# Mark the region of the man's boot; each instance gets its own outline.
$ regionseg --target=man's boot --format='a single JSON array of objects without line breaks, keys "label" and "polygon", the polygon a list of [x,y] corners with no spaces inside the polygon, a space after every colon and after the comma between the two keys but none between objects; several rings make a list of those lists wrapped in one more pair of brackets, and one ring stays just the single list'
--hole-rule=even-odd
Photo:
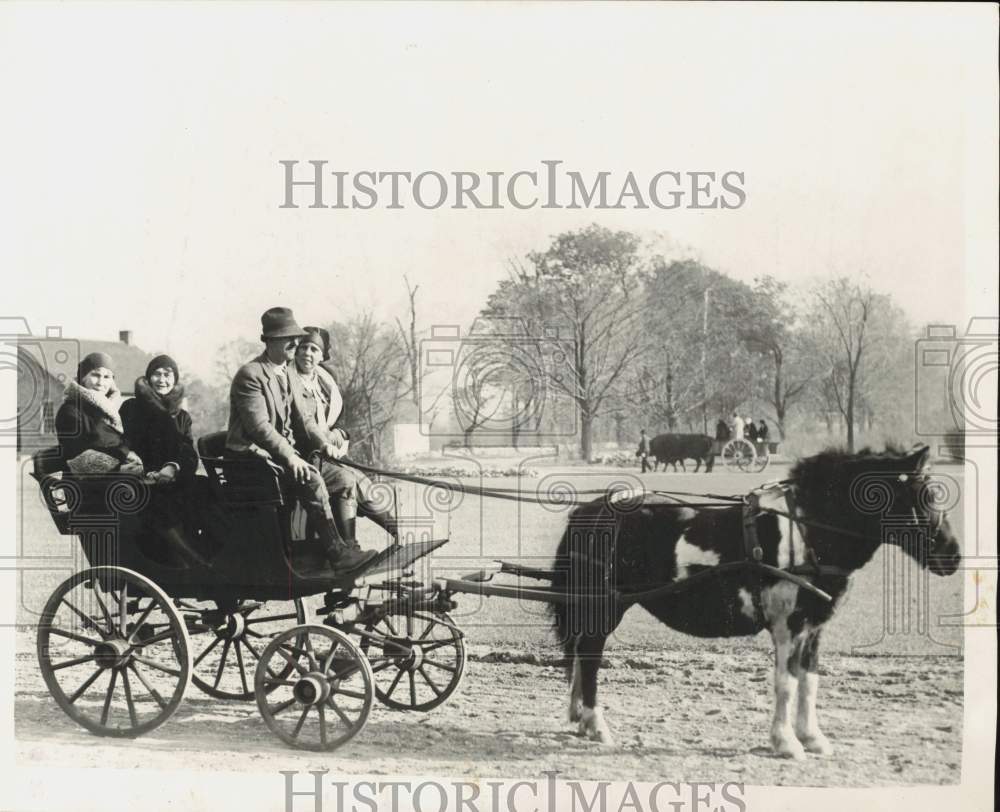
[{"label": "man's boot", "polygon": [[330,504],[333,514],[333,518],[340,536],[349,549],[358,551],[362,549],[356,538],[356,502],[351,498],[345,498],[341,496],[333,496],[330,500]]},{"label": "man's boot", "polygon": [[369,562],[378,554],[374,551],[353,549],[340,537],[333,519],[319,521],[319,535],[325,546],[327,560],[335,571],[339,574],[348,574],[361,568]]}]

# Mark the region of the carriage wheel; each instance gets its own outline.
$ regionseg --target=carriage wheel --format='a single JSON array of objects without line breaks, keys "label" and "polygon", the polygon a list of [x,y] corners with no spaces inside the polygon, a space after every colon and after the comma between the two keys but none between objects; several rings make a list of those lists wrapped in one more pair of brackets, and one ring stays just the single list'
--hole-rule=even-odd
[{"label": "carriage wheel", "polygon": [[377,698],[386,706],[398,710],[428,711],[442,704],[457,688],[463,676],[466,658],[463,636],[447,613],[415,614],[392,617],[387,615],[366,627],[367,636],[362,637],[361,647],[368,657],[375,677]]},{"label": "carriage wheel", "polygon": [[[265,648],[255,673],[255,693],[259,709],[269,729],[289,745],[302,749],[330,751],[344,744],[360,731],[367,721],[374,699],[374,679],[367,659],[355,643],[342,631],[319,625],[302,625],[278,634]],[[285,678],[276,675],[287,666],[292,670]]]},{"label": "carriage wheel", "polygon": [[769,463],[769,455],[765,445],[760,451],[755,451],[755,456],[753,461],[749,468],[752,473],[760,473],[765,470]]},{"label": "carriage wheel", "polygon": [[44,607],[38,627],[37,647],[40,669],[48,689],[62,710],[79,725],[98,735],[116,737],[136,737],[157,727],[173,714],[181,702],[191,674],[190,644],[185,624],[167,595],[153,582],[133,571],[118,567],[104,566],[85,570],[70,577],[55,590]]},{"label": "carriage wheel", "polygon": [[752,469],[756,455],[753,445],[744,439],[730,440],[723,448],[722,453],[723,462],[728,470],[748,472]]},{"label": "carriage wheel", "polygon": [[[243,601],[227,606],[214,601],[197,601],[185,599],[176,602],[193,637],[193,682],[199,689],[215,698],[237,700],[250,700],[254,698],[253,674],[265,646],[273,636],[292,625],[300,625],[306,622],[304,603],[299,598],[291,602],[269,602]],[[275,674],[284,679],[292,672],[292,666],[287,664]]]}]

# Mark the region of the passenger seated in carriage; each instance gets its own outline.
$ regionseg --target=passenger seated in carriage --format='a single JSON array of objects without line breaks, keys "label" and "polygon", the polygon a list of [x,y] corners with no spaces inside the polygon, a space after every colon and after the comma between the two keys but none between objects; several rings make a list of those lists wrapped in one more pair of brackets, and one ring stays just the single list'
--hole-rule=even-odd
[{"label": "passenger seated in carriage", "polygon": [[156,492],[147,509],[149,526],[153,533],[181,558],[181,563],[209,566],[209,562],[188,542],[185,524],[193,502],[200,501],[199,491],[192,490],[198,465],[198,456],[194,446],[191,415],[182,407],[184,392],[177,363],[168,355],[159,355],[152,359],[145,371],[145,375],[135,380],[135,397],[121,405],[121,415],[126,441],[142,458],[146,482],[156,487]]},{"label": "passenger seated in carriage", "polygon": [[191,415],[182,407],[184,391],[176,361],[166,355],[159,355],[150,362],[143,376],[135,380],[135,397],[121,405],[121,416],[126,440],[142,459],[147,480],[154,484],[168,484],[187,485],[194,479],[198,465],[198,456],[194,446]]},{"label": "passenger seated in carriage", "polygon": [[335,426],[343,407],[343,398],[332,374],[323,364],[330,361],[330,333],[322,328],[306,326],[304,335],[299,341],[295,356],[295,363],[288,368],[300,380],[303,394],[303,405],[331,446],[336,449],[336,458],[324,460],[320,451],[314,451],[308,459],[320,472],[326,485],[335,522],[344,541],[354,549],[360,549],[355,537],[355,519],[358,514],[366,517],[384,529],[398,542],[398,529],[396,519],[385,510],[381,510],[371,495],[373,484],[364,473],[341,464],[336,460],[346,455],[349,439],[346,431]]},{"label": "passenger seated in carriage", "polygon": [[78,365],[76,380],[69,381],[64,394],[64,400],[55,417],[55,425],[61,453],[69,471],[74,474],[96,474],[118,472],[139,475],[143,474],[142,459],[127,444],[119,410],[122,404],[122,396],[115,383],[112,358],[106,354],[96,352],[88,355]]},{"label": "passenger seated in carriage", "polygon": [[315,409],[306,406],[302,383],[298,375],[290,374],[289,363],[293,361],[299,340],[306,334],[296,322],[290,308],[275,307],[268,310],[261,316],[264,353],[238,369],[231,386],[229,426],[226,441],[226,456],[263,456],[283,470],[294,485],[296,495],[305,509],[326,551],[327,558],[332,567],[340,573],[349,573],[362,567],[377,554],[373,551],[364,551],[346,543],[335,522],[324,477],[319,469],[309,463],[308,458],[317,452],[321,461],[330,461],[340,453],[314,419]]}]

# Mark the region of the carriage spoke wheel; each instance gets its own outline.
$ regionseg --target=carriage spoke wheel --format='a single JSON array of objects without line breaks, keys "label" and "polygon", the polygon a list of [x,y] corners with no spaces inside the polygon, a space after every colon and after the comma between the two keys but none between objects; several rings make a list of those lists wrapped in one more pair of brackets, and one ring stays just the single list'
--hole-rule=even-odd
[{"label": "carriage spoke wheel", "polygon": [[769,455],[765,445],[761,450],[755,452],[755,457],[747,469],[753,473],[760,473],[764,471],[768,465],[769,461]]},{"label": "carriage spoke wheel", "polygon": [[[252,700],[254,696],[254,671],[268,642],[278,633],[290,627],[303,624],[306,620],[303,601],[299,599],[289,602],[274,602],[244,601],[225,606],[213,601],[199,601],[184,599],[175,602],[185,619],[192,641],[193,682],[199,689],[215,698],[237,700]],[[293,667],[286,663],[271,675],[284,680],[291,672]]]},{"label": "carriage spoke wheel", "polygon": [[744,439],[735,439],[730,441],[723,447],[722,454],[723,461],[727,469],[731,471],[751,472],[756,458],[756,453],[751,443]]},{"label": "carriage spoke wheel", "polygon": [[447,613],[415,613],[407,616],[384,616],[378,622],[365,627],[370,636],[362,636],[361,647],[368,657],[375,677],[377,698],[386,706],[398,710],[429,711],[446,701],[459,685],[464,671],[466,656],[463,638]]},{"label": "carriage spoke wheel", "polygon": [[152,730],[168,719],[179,706],[191,675],[190,641],[183,621],[167,595],[147,578],[124,568],[107,566],[87,569],[70,577],[55,590],[44,607],[38,626],[37,647],[39,664],[45,683],[57,703],[71,719],[98,736],[135,737]]},{"label": "carriage spoke wheel", "polygon": [[[374,680],[370,665],[359,647],[343,632],[322,625],[302,625],[281,633],[272,639],[264,650],[255,672],[255,693],[259,709],[269,729],[290,746],[304,749],[329,751],[343,745],[365,726],[374,700]],[[285,678],[275,677],[286,665],[292,670]]]}]

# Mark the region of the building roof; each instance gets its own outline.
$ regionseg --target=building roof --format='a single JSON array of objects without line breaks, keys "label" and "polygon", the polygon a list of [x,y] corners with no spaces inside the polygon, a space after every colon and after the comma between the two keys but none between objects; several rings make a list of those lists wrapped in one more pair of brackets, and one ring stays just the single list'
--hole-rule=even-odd
[{"label": "building roof", "polygon": [[110,356],[115,364],[113,368],[118,389],[126,396],[134,395],[134,384],[136,379],[145,374],[145,369],[153,356],[133,345],[112,341],[61,338],[43,339],[26,336],[18,339],[19,350],[27,353],[37,365],[62,386],[69,380],[74,379],[80,359],[93,352],[101,352]]}]

